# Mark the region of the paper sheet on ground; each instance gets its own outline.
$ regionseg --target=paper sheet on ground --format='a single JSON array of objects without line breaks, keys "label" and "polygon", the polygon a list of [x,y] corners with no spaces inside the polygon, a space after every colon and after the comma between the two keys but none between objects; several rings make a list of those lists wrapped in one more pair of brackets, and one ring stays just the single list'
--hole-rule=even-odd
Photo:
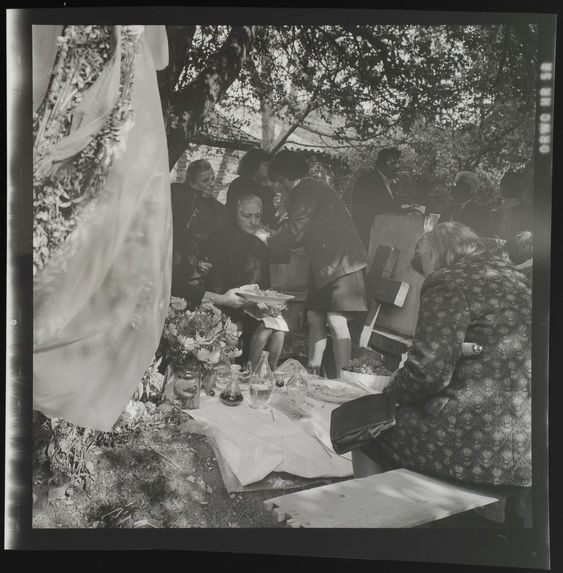
[{"label": "paper sheet on ground", "polygon": [[[236,407],[229,407],[222,404],[218,397],[202,396],[199,409],[186,411],[197,421],[204,424],[204,431],[213,437],[223,456],[242,485],[246,485],[259,481],[272,472],[281,471],[308,478],[323,477],[344,477],[352,475],[351,456],[339,456],[332,450],[329,435],[330,413],[336,405],[320,402],[307,397],[307,404],[301,406],[311,414],[305,427],[300,422],[291,419],[278,410],[269,408],[261,410],[249,408],[247,391],[243,391],[244,400],[242,404]],[[318,440],[322,441],[326,447],[322,446]]]}]

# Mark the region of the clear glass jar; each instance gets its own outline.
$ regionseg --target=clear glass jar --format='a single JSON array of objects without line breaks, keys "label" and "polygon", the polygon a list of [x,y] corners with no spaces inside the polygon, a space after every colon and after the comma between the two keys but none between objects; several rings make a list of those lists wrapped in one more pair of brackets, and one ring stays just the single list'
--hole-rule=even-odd
[{"label": "clear glass jar", "polygon": [[197,369],[187,368],[174,369],[174,392],[182,404],[182,408],[187,409],[198,409],[200,406],[200,399],[201,377]]},{"label": "clear glass jar", "polygon": [[231,365],[229,361],[225,360],[220,362],[219,362],[215,368],[215,387],[220,391],[224,390],[231,378]]},{"label": "clear glass jar", "polygon": [[267,406],[275,381],[274,377],[268,362],[268,351],[263,351],[257,365],[252,372],[249,381],[249,405],[254,408],[264,408]]},{"label": "clear glass jar", "polygon": [[298,405],[304,402],[306,398],[308,387],[307,381],[305,377],[299,374],[294,374],[287,383],[286,386],[288,396],[294,403]]}]

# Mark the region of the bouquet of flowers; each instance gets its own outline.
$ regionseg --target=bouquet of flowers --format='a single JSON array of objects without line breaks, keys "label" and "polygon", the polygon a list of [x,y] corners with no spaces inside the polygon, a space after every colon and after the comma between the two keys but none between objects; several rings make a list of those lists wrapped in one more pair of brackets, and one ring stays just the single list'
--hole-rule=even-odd
[{"label": "bouquet of flowers", "polygon": [[173,367],[177,368],[191,364],[199,367],[204,371],[210,371],[220,361],[226,359],[230,360],[240,355],[241,351],[238,347],[239,329],[223,312],[207,300],[194,310],[190,310],[187,303],[183,298],[171,297],[170,307],[163,331],[163,337],[168,343],[168,351]]}]

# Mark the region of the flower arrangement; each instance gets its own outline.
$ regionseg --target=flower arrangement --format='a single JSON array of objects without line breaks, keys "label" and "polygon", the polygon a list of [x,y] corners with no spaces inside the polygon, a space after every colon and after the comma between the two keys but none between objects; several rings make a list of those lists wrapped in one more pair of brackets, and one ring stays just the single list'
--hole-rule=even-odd
[{"label": "flower arrangement", "polygon": [[204,301],[194,311],[190,309],[185,299],[172,296],[163,332],[163,338],[168,342],[168,353],[174,368],[178,368],[192,363],[207,371],[211,370],[220,360],[226,359],[230,360],[240,355],[241,351],[238,347],[239,331],[236,325],[219,309],[209,301]]}]

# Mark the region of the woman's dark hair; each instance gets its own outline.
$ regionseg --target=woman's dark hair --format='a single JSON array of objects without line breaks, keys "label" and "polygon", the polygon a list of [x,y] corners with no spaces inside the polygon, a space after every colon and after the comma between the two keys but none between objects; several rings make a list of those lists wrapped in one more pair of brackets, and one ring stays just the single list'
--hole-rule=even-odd
[{"label": "woman's dark hair", "polygon": [[188,165],[186,172],[186,178],[188,181],[192,181],[201,173],[212,169],[212,165],[207,160],[203,159],[199,159],[194,161]]},{"label": "woman's dark hair", "polygon": [[296,180],[304,177],[309,174],[309,170],[308,165],[303,156],[295,152],[285,150],[276,154],[271,161],[268,168],[268,173],[270,178],[278,176],[284,177],[290,180]]},{"label": "woman's dark hair", "polygon": [[238,174],[243,177],[253,178],[261,163],[270,162],[271,155],[264,150],[257,148],[253,148],[246,152],[244,156],[241,159],[238,166]]}]

